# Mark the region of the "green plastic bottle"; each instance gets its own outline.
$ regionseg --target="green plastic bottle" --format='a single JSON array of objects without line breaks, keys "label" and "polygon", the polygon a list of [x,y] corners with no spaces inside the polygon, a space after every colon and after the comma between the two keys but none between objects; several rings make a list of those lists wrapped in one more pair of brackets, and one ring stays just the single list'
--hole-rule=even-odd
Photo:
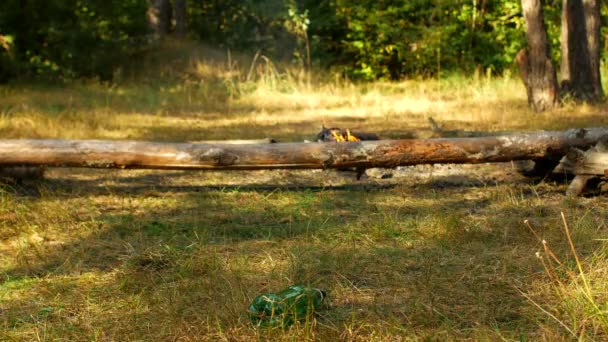
[{"label": "green plastic bottle", "polygon": [[287,327],[296,321],[305,319],[308,315],[312,315],[320,306],[326,298],[326,292],[323,290],[299,285],[295,285],[276,293],[267,293],[257,296],[252,302],[249,307],[249,314],[254,325],[261,326],[277,327],[278,326]]}]

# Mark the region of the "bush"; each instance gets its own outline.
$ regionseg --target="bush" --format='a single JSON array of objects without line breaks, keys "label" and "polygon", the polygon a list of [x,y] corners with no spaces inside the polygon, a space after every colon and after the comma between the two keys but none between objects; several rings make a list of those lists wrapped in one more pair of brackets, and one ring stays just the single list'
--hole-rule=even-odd
[{"label": "bush", "polygon": [[[28,1],[6,0],[0,3],[0,27],[5,29],[5,33],[15,37],[13,52],[13,63],[18,62],[20,74],[28,76],[47,76],[63,78],[83,77],[100,77],[105,79],[110,77],[115,66],[127,60],[130,53],[140,47],[132,44],[133,38],[145,35],[147,28],[145,18],[147,2],[143,0],[78,1],[74,0],[54,1],[34,0]],[[3,67],[10,63],[5,55],[2,60]]]}]

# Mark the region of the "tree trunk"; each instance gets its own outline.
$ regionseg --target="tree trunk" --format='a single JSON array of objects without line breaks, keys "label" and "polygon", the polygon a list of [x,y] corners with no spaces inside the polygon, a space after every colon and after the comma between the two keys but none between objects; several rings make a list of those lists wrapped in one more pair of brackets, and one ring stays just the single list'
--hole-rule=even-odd
[{"label": "tree trunk", "polygon": [[2,50],[9,51],[10,47],[8,42],[1,33],[0,35],[0,50]]},{"label": "tree trunk", "polygon": [[608,128],[592,128],[555,132],[546,132],[478,138],[385,140],[336,143],[288,143],[266,144],[209,144],[163,143],[129,141],[27,140],[0,140],[0,166],[35,166],[40,165],[74,167],[107,168],[190,169],[213,170],[305,169],[394,167],[405,165],[444,163],[478,163],[545,158],[557,154],[565,154],[571,147],[585,148],[596,144],[604,136],[608,134]]},{"label": "tree trunk", "polygon": [[158,37],[163,37],[167,35],[170,29],[172,12],[171,7],[169,0],[149,0],[149,5],[147,13],[147,18],[150,31]]},{"label": "tree trunk", "polygon": [[175,35],[178,38],[185,38],[187,31],[187,4],[186,0],[174,0],[174,17],[176,22]]},{"label": "tree trunk", "polygon": [[522,5],[527,28],[526,32],[529,48],[527,51],[520,51],[517,56],[516,60],[519,65],[521,75],[527,90],[529,104],[537,111],[542,111],[552,108],[557,104],[558,98],[558,89],[555,69],[550,57],[550,51],[544,19],[542,4],[541,0],[522,0]]},{"label": "tree trunk", "polygon": [[562,17],[561,48],[562,52],[561,75],[561,84],[562,92],[570,95],[578,100],[589,101],[599,100],[603,95],[600,73],[600,11],[599,0],[563,0]]}]

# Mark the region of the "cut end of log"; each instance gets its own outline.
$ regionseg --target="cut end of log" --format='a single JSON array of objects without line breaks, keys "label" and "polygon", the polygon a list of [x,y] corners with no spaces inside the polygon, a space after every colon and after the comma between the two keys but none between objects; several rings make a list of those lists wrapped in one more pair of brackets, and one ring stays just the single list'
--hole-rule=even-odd
[{"label": "cut end of log", "polygon": [[[599,138],[597,144],[586,151],[575,148],[571,148],[568,152],[562,159],[554,172],[571,174],[575,175],[566,192],[567,196],[578,196],[582,194],[590,180],[600,176],[606,177],[608,168],[608,154],[606,151],[606,142],[607,136],[604,135]],[[583,131],[585,136],[587,131]],[[581,139],[585,137],[583,135]]]},{"label": "cut end of log", "polygon": [[576,197],[581,195],[585,189],[589,180],[590,180],[596,176],[586,175],[577,175],[572,181],[568,187],[566,191],[566,195],[570,197]]}]

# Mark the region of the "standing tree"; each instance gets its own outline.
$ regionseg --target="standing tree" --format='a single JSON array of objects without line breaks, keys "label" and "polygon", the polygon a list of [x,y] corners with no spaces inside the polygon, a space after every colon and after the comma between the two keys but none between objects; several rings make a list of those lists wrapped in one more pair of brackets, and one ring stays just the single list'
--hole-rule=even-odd
[{"label": "standing tree", "polygon": [[175,31],[175,36],[178,38],[185,38],[187,31],[187,0],[174,0],[174,15],[176,24]]},{"label": "standing tree", "polygon": [[[603,97],[600,72],[600,0],[563,0],[562,6],[561,52],[561,96],[572,96],[575,100],[588,101],[597,101]],[[522,5],[527,28],[526,34],[530,51],[522,50],[516,56],[522,78],[527,90],[529,104],[537,111],[542,111],[553,107],[559,99],[559,94],[554,70],[550,57],[550,53],[542,6],[542,0],[522,0]]]},{"label": "standing tree", "polygon": [[170,29],[172,13],[171,9],[171,5],[169,0],[149,0],[149,7],[147,12],[147,16],[150,29],[157,37],[163,37],[167,35]]},{"label": "standing tree", "polygon": [[173,19],[175,19],[175,27],[174,31],[177,38],[184,38],[187,32],[187,0],[174,0],[173,3],[169,0],[149,0],[149,5],[147,14],[149,26],[151,30],[156,36],[161,38],[166,36],[173,30]]},{"label": "standing tree", "polygon": [[562,6],[561,50],[562,54],[561,71],[561,87],[562,93],[567,94],[578,100],[596,101],[603,97],[603,91],[601,83],[600,68],[600,0],[563,0]]},{"label": "standing tree", "polygon": [[541,0],[522,0],[523,11],[527,27],[526,33],[529,47],[528,50],[520,50],[516,56],[516,60],[519,66],[520,74],[527,90],[529,105],[537,111],[542,111],[552,108],[557,104],[559,93],[555,69],[551,60],[547,32],[544,21],[543,5]]}]

